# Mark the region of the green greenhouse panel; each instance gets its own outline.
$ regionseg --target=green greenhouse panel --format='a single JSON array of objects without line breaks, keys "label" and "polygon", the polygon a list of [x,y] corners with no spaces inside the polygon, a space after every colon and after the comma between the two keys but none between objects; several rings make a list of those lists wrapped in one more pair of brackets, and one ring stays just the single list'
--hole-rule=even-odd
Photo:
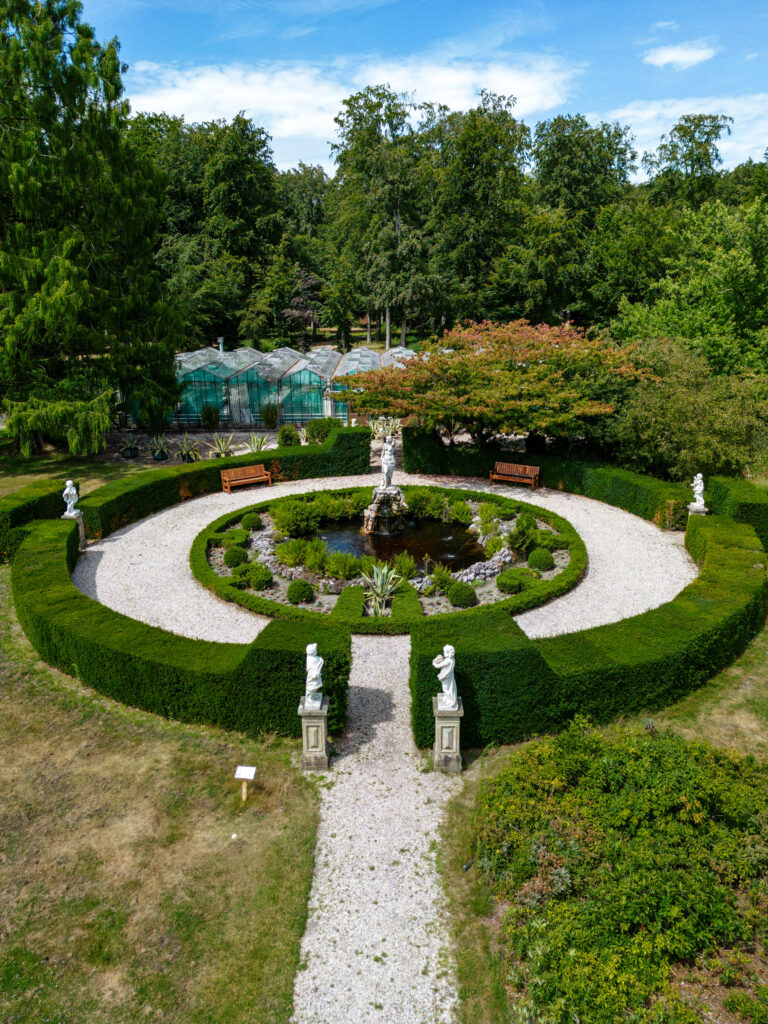
[{"label": "green greenhouse panel", "polygon": [[302,423],[308,420],[322,418],[324,414],[324,403],[323,398],[326,385],[322,378],[317,375],[305,370],[287,376],[280,381],[280,395],[282,407],[282,418],[284,422]]}]

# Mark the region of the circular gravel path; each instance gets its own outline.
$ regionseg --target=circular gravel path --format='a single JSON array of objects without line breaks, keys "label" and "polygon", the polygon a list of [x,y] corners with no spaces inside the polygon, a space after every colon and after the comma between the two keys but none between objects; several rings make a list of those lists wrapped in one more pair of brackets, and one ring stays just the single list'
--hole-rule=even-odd
[{"label": "circular gravel path", "polygon": [[[317,490],[356,486],[374,486],[375,478],[369,475],[292,482],[230,495],[219,493],[184,502],[92,543],[75,568],[72,580],[81,591],[116,611],[183,636],[220,642],[243,643],[251,642],[270,620],[215,597],[195,580],[189,566],[189,552],[194,538],[205,526],[223,514],[266,499]],[[567,594],[549,604],[517,616],[519,624],[530,637],[550,636],[617,621],[667,602],[696,577],[697,569],[684,548],[682,532],[663,531],[630,513],[584,497],[541,488],[531,495],[529,488],[493,486],[492,492],[530,501],[564,516],[574,525],[587,546],[588,568],[584,579]],[[431,484],[491,491],[488,481],[395,474],[396,484]]]},{"label": "circular gravel path", "polygon": [[321,811],[307,924],[301,946],[301,965],[294,982],[294,1024],[447,1024],[455,1019],[456,989],[446,923],[445,900],[434,863],[440,821],[445,800],[461,786],[459,777],[428,771],[411,737],[409,679],[410,637],[354,637],[348,726],[332,761],[331,787],[321,789]]}]

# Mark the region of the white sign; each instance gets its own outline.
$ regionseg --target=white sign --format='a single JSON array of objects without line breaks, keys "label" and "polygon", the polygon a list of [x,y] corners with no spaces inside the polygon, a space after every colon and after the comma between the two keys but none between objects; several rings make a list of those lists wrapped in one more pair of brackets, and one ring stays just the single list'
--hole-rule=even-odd
[{"label": "white sign", "polygon": [[256,767],[252,766],[238,766],[235,773],[235,779],[252,781],[255,777]]}]

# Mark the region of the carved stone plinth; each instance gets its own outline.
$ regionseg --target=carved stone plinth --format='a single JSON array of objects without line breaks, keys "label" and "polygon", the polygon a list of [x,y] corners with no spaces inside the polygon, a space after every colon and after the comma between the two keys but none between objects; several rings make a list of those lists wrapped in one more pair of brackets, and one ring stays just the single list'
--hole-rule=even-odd
[{"label": "carved stone plinth", "polygon": [[81,552],[85,551],[87,546],[82,512],[79,510],[74,510],[72,514],[64,513],[60,518],[67,520],[73,520],[77,521],[79,534],[79,548]]},{"label": "carved stone plinth", "polygon": [[329,749],[327,731],[327,721],[329,698],[324,694],[321,707],[306,706],[306,696],[302,696],[299,704],[298,713],[302,721],[302,734],[303,746],[301,766],[307,770],[327,769],[329,765]]},{"label": "carved stone plinth", "polygon": [[445,710],[438,707],[438,696],[434,696],[432,701],[435,722],[434,769],[455,773],[462,772],[462,762],[460,748],[460,721],[464,714],[462,699],[458,697],[458,709]]},{"label": "carved stone plinth", "polygon": [[387,534],[400,532],[405,525],[402,518],[408,511],[408,507],[401,489],[393,484],[388,487],[376,487],[373,492],[373,499],[371,505],[366,508],[363,515],[362,533],[380,533]]},{"label": "carved stone plinth", "polygon": [[695,502],[691,502],[688,506],[689,515],[704,515],[708,514],[708,508],[703,503],[699,504]]}]

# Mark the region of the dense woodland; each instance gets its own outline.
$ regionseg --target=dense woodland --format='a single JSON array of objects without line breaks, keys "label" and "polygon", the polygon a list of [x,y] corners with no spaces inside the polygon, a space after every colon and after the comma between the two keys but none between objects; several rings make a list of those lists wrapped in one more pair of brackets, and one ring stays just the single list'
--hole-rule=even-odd
[{"label": "dense woodland", "polygon": [[[132,114],[123,93],[118,43],[98,44],[75,2],[48,1],[0,3],[0,396],[53,433],[100,401],[101,424],[117,390],[123,401],[136,402],[147,425],[159,422],[176,399],[172,355],[223,337],[227,346],[308,345],[321,325],[345,348],[353,326],[369,325],[371,338],[424,344],[466,321],[527,322],[553,326],[573,324],[604,345],[623,348],[654,377],[679,381],[673,404],[659,395],[660,415],[676,420],[691,400],[732,420],[751,408],[756,419],[731,469],[756,458],[768,348],[768,160],[724,170],[717,144],[732,129],[728,117],[690,113],[673,126],[654,152],[638,155],[628,126],[564,114],[530,126],[515,116],[515,98],[484,92],[470,111],[452,111],[438,103],[419,103],[378,84],[345,99],[336,121],[332,178],[318,165],[276,170],[268,132],[241,113],[231,120],[194,124],[162,113]],[[662,472],[674,469],[666,460],[644,460]],[[626,422],[626,437],[643,426]]]}]

